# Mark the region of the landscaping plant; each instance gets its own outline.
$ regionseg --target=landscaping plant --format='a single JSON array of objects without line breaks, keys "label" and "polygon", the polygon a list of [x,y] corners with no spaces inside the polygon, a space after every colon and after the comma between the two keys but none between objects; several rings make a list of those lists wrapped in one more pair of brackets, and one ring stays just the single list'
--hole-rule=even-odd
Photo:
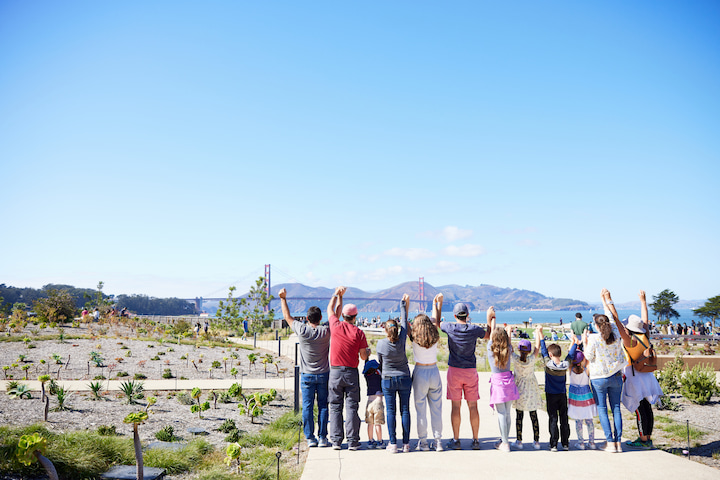
[{"label": "landscaping plant", "polygon": [[57,472],[52,462],[44,456],[48,441],[36,432],[31,435],[24,435],[19,439],[16,454],[19,461],[25,465],[31,465],[33,461],[37,460],[43,467],[46,471],[50,480],[59,480]]}]

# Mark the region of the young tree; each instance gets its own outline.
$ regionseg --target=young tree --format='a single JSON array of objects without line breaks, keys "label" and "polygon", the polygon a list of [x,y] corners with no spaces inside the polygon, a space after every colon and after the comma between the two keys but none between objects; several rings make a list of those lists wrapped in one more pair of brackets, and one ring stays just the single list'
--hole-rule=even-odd
[{"label": "young tree", "polygon": [[713,321],[712,322],[713,327],[715,327],[717,321],[720,316],[720,296],[716,296],[708,299],[703,306],[693,310],[694,315]]},{"label": "young tree", "polygon": [[33,309],[37,314],[40,319],[49,322],[56,322],[62,324],[68,321],[72,321],[77,311],[74,299],[68,291],[52,289],[48,293],[47,297],[38,299],[34,302]]},{"label": "young tree", "polygon": [[668,324],[671,318],[679,318],[680,316],[678,312],[672,307],[679,301],[679,297],[675,293],[668,289],[665,289],[657,295],[652,296],[654,301],[650,306],[661,324]]},{"label": "young tree", "polygon": [[268,295],[267,289],[267,284],[264,277],[260,277],[255,281],[255,286],[251,287],[247,297],[241,298],[240,303],[244,308],[242,312],[242,317],[248,318],[251,327],[256,329],[258,325],[262,327],[269,327],[274,319],[274,310],[270,309],[266,315],[265,309],[275,297]]},{"label": "young tree", "polygon": [[138,425],[144,423],[148,418],[148,413],[141,410],[140,412],[132,413],[125,417],[123,421],[124,423],[133,425],[133,441],[136,459],[136,476],[137,480],[142,480],[144,477],[144,470],[142,448],[138,430]]},{"label": "young tree", "polygon": [[227,328],[233,330],[241,328],[242,324],[242,319],[240,313],[241,299],[232,296],[236,289],[236,286],[230,286],[228,296],[226,301],[220,300],[216,315],[217,320],[223,324]]},{"label": "young tree", "polygon": [[47,440],[38,433],[36,432],[31,435],[23,435],[19,440],[16,454],[19,461],[25,465],[29,465],[36,459],[46,471],[50,480],[58,480],[59,478],[56,470],[52,462],[44,456],[47,445]]}]

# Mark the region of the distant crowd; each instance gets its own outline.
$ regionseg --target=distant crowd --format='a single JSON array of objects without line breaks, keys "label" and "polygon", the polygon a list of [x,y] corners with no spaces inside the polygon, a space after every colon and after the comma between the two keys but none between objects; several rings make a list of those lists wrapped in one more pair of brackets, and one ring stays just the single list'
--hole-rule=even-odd
[{"label": "distant crowd", "polygon": [[[327,307],[328,323],[322,324],[322,311],[314,305],[307,310],[307,322],[297,321],[290,315],[285,288],[279,292],[283,316],[299,339],[303,429],[309,446],[342,449],[345,441],[349,450],[361,450],[359,413],[362,375],[366,386],[365,420],[368,439],[365,449],[384,448],[391,453],[464,448],[460,436],[462,400],[467,404],[472,435],[470,449],[480,449],[478,408],[479,392],[476,358],[477,339],[486,339],[487,356],[491,370],[490,406],[497,412],[499,437],[494,447],[503,452],[523,448],[523,424],[525,411],[529,415],[533,433],[531,448],[541,449],[537,410],[545,407],[549,415],[548,448],[553,451],[570,449],[570,419],[574,420],[577,439],[573,446],[578,449],[601,449],[608,452],[621,452],[624,448],[651,449],[654,420],[652,406],[663,394],[653,372],[657,367],[656,356],[649,337],[650,329],[645,292],[640,291],[641,315],[632,315],[621,321],[608,290],[600,292],[605,314],[593,316],[592,323],[586,323],[579,312],[571,324],[570,349],[563,358],[560,345],[553,343],[547,345],[542,325],[537,325],[533,331],[534,345],[525,333],[511,326],[498,326],[494,307],[488,308],[484,326],[472,323],[467,304],[457,302],[453,309],[454,321],[444,321],[441,315],[444,296],[440,293],[434,298],[431,317],[421,313],[408,322],[409,295],[403,295],[400,318],[387,320],[382,324],[386,337],[376,343],[376,358],[372,358],[365,334],[358,326],[358,308],[352,304],[342,305],[346,287],[337,287]],[[437,363],[440,332],[446,333],[449,353],[445,397],[450,402],[453,439],[443,440],[443,386]],[[621,444],[622,426],[621,404],[637,417],[638,439]],[[534,372],[535,362],[540,355],[544,360],[545,402]],[[410,405],[411,396],[416,412],[416,445],[410,445],[411,428]],[[599,446],[595,442],[593,420],[599,418],[605,439]],[[411,372],[406,349],[409,339],[415,365]],[[515,410],[515,441],[510,442],[512,414]],[[388,442],[383,441],[383,425],[387,426]],[[397,433],[397,417],[401,425],[400,440]],[[520,338],[516,348],[510,340]]]}]

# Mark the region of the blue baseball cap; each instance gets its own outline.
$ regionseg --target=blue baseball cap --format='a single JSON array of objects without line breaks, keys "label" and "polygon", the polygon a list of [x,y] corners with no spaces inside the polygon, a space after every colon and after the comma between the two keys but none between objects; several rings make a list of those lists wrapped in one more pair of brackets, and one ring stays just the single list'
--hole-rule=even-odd
[{"label": "blue baseball cap", "polygon": [[365,362],[362,374],[367,374],[368,372],[369,371],[373,369],[378,370],[380,366],[378,362],[379,361],[377,361],[373,359]]},{"label": "blue baseball cap", "polygon": [[453,311],[454,316],[461,317],[467,317],[469,314],[469,310],[466,304],[461,302],[456,304],[455,305]]}]

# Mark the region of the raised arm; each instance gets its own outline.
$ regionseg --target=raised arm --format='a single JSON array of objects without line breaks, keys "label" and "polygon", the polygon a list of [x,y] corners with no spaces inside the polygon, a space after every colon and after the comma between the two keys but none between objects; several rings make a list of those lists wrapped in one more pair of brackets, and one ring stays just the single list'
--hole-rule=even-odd
[{"label": "raised arm", "polygon": [[442,316],[441,316],[443,301],[444,297],[442,293],[438,293],[433,300],[433,320],[439,330]]},{"label": "raised arm", "polygon": [[538,324],[537,324],[535,328],[534,334],[535,338],[535,343],[536,353],[539,354],[541,350],[541,338],[543,338],[543,329],[542,325]]},{"label": "raised arm", "polygon": [[487,311],[486,313],[486,317],[488,329],[491,333],[496,327],[496,314],[493,306],[490,306]]},{"label": "raised arm", "polygon": [[639,294],[641,305],[641,317],[644,324],[648,333],[650,332],[649,323],[648,311],[646,297],[646,292],[642,289]]},{"label": "raised arm", "polygon": [[289,309],[286,298],[287,293],[285,288],[282,288],[278,294],[281,301],[281,307],[284,319],[289,324],[287,325],[292,326],[294,319],[291,315]]},{"label": "raised arm", "polygon": [[602,289],[601,296],[605,312],[610,312],[626,348],[630,348],[632,345],[632,340],[625,326],[621,323],[615,306],[610,293],[607,289]]},{"label": "raised arm", "polygon": [[401,301],[401,312],[400,323],[401,327],[404,327],[407,331],[408,327],[408,315],[409,303],[410,299],[409,294],[404,294]]},{"label": "raised arm", "polygon": [[334,316],[339,319],[341,315],[342,311],[342,297],[346,291],[346,287],[340,286],[336,288],[333,296],[330,301],[327,309],[328,317]]}]

